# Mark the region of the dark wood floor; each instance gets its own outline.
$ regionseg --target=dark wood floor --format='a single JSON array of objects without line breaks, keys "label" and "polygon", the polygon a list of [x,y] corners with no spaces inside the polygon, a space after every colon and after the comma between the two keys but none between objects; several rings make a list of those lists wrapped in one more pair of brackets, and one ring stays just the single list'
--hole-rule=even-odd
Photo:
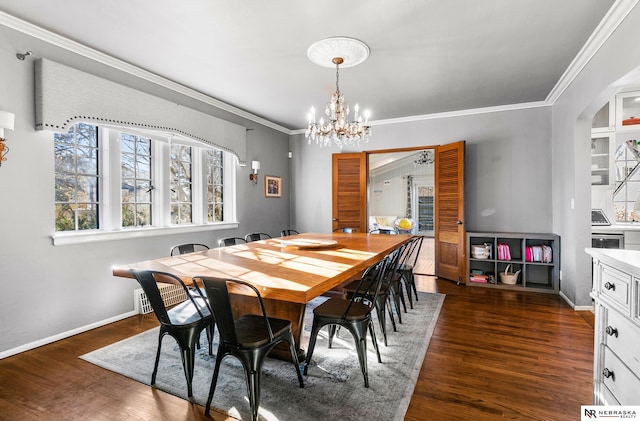
[{"label": "dark wood floor", "polygon": [[[420,290],[445,292],[446,298],[406,416],[406,420],[488,420],[507,419],[554,420],[579,419],[580,404],[591,404],[593,345],[593,317],[589,312],[574,312],[557,295],[519,292],[462,286],[428,277],[419,277]],[[0,360],[0,420],[149,420],[153,419],[203,420],[203,408],[88,363],[78,358],[82,354],[143,331],[157,324],[152,315],[137,316],[14,356]],[[217,413],[214,419],[223,420],[228,418]]]}]

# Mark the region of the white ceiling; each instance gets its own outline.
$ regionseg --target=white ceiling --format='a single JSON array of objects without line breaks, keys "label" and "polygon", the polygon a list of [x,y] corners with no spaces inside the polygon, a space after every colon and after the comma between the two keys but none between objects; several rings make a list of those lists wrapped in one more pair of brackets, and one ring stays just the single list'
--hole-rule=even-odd
[{"label": "white ceiling", "polygon": [[[1,11],[41,27],[292,130],[303,128],[310,105],[322,110],[335,88],[335,71],[311,63],[306,55],[307,47],[325,37],[348,36],[364,41],[372,51],[369,59],[361,65],[340,71],[340,86],[347,102],[369,109],[374,121],[488,107],[545,101],[613,3],[613,0],[406,0],[402,1],[382,0],[356,1],[330,0],[315,2],[295,0],[186,0],[0,0]],[[42,55],[34,49],[34,57]]]}]

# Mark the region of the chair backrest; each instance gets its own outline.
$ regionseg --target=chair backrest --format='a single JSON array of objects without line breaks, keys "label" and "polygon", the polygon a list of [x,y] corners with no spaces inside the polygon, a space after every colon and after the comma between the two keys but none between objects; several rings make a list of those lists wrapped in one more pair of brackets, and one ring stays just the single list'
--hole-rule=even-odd
[{"label": "chair backrest", "polygon": [[338,228],[333,231],[333,232],[352,233],[357,233],[357,229],[349,227],[345,227],[341,228]]},{"label": "chair backrest", "polygon": [[238,237],[227,237],[218,240],[218,246],[221,247],[231,246],[239,244],[243,244],[247,242],[244,238]]},{"label": "chair backrest", "polygon": [[395,279],[397,272],[399,266],[403,256],[405,255],[405,251],[407,247],[407,242],[399,247],[390,252],[386,257],[388,259],[386,268],[382,277],[381,284],[389,284]]},{"label": "chair backrest", "polygon": [[170,251],[170,256],[174,256],[199,251],[208,250],[209,248],[206,244],[192,243],[184,243],[186,244],[181,244],[173,246]]},{"label": "chair backrest", "polygon": [[359,302],[368,306],[370,311],[374,308],[382,283],[382,279],[386,271],[386,268],[389,262],[387,257],[386,257],[375,264],[370,266],[367,268],[358,282],[356,288],[350,295],[350,301],[343,314],[341,319],[346,319],[354,302]]},{"label": "chair backrest", "polygon": [[[212,312],[204,299],[204,295],[202,295],[203,300],[195,300],[188,288],[181,279],[174,275],[165,272],[146,270],[131,270],[131,272],[142,288],[154,312],[160,323],[167,325],[176,325],[170,318],[159,290],[158,283],[163,283],[177,285],[182,287],[186,295],[202,319]],[[196,289],[201,295],[200,289]]]},{"label": "chair backrest", "polygon": [[256,232],[252,233],[246,234],[245,238],[246,242],[250,242],[257,241],[264,239],[269,239],[273,238],[268,234],[259,232]]},{"label": "chair backrest", "polygon": [[236,332],[232,308],[230,299],[229,286],[233,284],[233,290],[238,293],[254,295],[259,305],[264,320],[265,330],[268,332],[270,340],[274,338],[272,330],[267,317],[266,312],[262,298],[257,288],[246,282],[233,279],[227,279],[212,277],[196,277],[193,282],[202,282],[216,321],[221,341],[233,345],[239,345],[239,341]]},{"label": "chair backrest", "polygon": [[281,237],[283,237],[293,235],[298,235],[299,233],[298,231],[291,229],[286,229],[281,231]]},{"label": "chair backrest", "polygon": [[422,244],[424,237],[422,236],[414,236],[410,242],[407,246],[403,257],[401,263],[406,265],[410,265],[415,267],[415,265],[419,256]]}]

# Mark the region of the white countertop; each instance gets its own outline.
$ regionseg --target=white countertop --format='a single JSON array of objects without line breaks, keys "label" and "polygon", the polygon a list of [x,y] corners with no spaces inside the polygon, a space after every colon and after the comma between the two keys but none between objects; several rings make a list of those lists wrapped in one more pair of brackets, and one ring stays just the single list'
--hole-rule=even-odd
[{"label": "white countertop", "polygon": [[640,273],[640,251],[636,250],[616,249],[592,248],[588,248],[584,250],[593,257],[613,265],[623,270],[627,270],[631,272]]},{"label": "white countertop", "polygon": [[606,226],[592,226],[591,230],[593,234],[594,233],[600,233],[609,234],[621,233],[625,231],[640,231],[640,223],[636,223],[634,224],[617,224]]}]

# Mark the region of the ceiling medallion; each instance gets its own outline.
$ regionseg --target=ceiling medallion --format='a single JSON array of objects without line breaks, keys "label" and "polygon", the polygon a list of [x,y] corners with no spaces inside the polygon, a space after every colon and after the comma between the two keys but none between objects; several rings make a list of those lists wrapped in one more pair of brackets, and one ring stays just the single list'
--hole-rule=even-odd
[{"label": "ceiling medallion", "polygon": [[361,115],[359,105],[355,103],[353,120],[349,121],[350,108],[344,101],[344,97],[339,88],[339,67],[347,68],[360,64],[368,58],[370,51],[367,45],[356,39],[341,37],[334,37],[319,41],[311,45],[307,51],[308,58],[314,63],[324,67],[336,67],[336,92],[332,94],[330,102],[326,105],[325,114],[328,120],[326,122],[323,117],[316,123],[315,110],[312,106],[308,119],[308,127],[305,134],[311,144],[312,139],[321,146],[330,146],[335,143],[340,148],[346,145],[351,146],[359,146],[361,141],[368,142],[371,132],[368,122],[369,115],[367,110]]}]

